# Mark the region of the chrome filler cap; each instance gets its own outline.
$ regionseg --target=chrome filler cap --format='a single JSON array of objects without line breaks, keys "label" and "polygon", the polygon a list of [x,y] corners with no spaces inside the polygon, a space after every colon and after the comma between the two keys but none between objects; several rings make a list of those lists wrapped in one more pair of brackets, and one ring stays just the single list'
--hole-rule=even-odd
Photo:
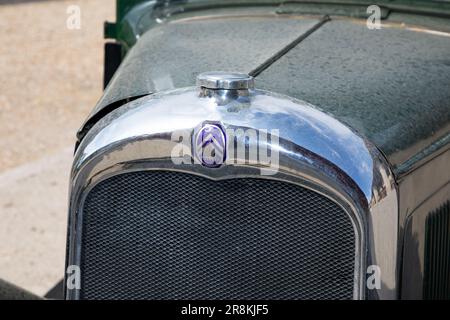
[{"label": "chrome filler cap", "polygon": [[254,78],[244,73],[214,71],[212,72],[207,72],[199,74],[197,78],[197,85],[204,88],[216,90],[239,90],[254,89]]}]

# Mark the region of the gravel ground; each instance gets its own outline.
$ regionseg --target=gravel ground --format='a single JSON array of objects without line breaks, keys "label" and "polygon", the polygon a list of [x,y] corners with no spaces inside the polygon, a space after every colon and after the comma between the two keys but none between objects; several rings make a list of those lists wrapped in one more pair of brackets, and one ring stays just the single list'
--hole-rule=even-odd
[{"label": "gravel ground", "polygon": [[[102,93],[103,51],[102,25],[104,20],[114,21],[115,0],[28,1],[4,1],[0,2],[0,53],[0,262],[0,277],[41,296],[63,276],[64,269],[68,179],[76,131]],[[67,8],[71,5],[78,5],[81,10],[81,30],[70,30],[66,28]]]}]

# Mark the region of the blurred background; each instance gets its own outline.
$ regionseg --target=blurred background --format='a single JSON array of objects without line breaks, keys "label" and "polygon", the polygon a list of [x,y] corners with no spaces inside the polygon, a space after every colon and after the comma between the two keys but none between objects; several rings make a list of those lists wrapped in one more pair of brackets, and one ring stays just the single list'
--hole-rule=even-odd
[{"label": "blurred background", "polygon": [[[0,0],[0,122],[0,278],[13,283],[39,295],[43,295],[64,276],[64,268],[66,235],[68,183],[76,132],[101,95],[103,79],[103,24],[105,20],[114,21],[115,0]],[[67,28],[68,6],[79,6],[81,15],[81,29]]]}]

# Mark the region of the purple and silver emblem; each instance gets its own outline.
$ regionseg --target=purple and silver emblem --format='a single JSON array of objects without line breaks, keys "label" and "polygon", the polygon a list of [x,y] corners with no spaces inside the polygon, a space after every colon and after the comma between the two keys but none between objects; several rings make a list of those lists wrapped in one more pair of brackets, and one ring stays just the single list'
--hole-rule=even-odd
[{"label": "purple and silver emblem", "polygon": [[219,124],[205,123],[198,131],[195,137],[194,145],[196,158],[198,159],[203,166],[211,168],[216,168],[221,166],[225,162],[226,156],[226,137],[225,132]]}]

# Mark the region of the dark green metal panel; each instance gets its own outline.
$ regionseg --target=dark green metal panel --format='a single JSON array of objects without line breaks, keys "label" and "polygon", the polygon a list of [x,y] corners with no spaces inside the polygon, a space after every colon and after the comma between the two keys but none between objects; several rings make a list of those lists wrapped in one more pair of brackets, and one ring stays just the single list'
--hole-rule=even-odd
[{"label": "dark green metal panel", "polygon": [[[405,1],[376,1],[390,9],[389,14],[385,13],[385,23],[397,25],[379,30],[368,30],[364,19],[334,18],[256,77],[258,87],[284,94],[310,102],[360,132],[377,145],[386,155],[398,176],[407,174],[431,155],[448,146],[450,137],[450,64],[450,25],[448,16],[450,3],[442,5],[439,13],[436,4],[422,4],[406,10]],[[312,6],[292,2],[287,6],[277,6],[278,1],[261,0],[262,6],[255,6],[261,1],[252,1],[253,6],[249,6],[250,1],[177,1],[167,8],[156,1],[128,1],[118,0],[118,24],[108,27],[110,32],[121,45],[125,59],[79,136],[81,138],[97,118],[107,113],[109,109],[134,98],[166,89],[195,85],[195,75],[202,71],[221,70],[249,72],[304,32],[301,21],[308,22],[302,14],[310,12]],[[344,3],[341,7],[322,5],[312,9],[322,13],[347,12]],[[355,3],[367,3],[367,1],[351,1],[354,5],[348,8],[348,16],[354,15]],[[255,16],[236,21],[232,14]],[[157,20],[169,9],[175,11],[167,18]],[[423,25],[412,30],[400,23],[413,26]],[[335,5],[340,1],[329,0]],[[414,14],[421,11],[427,15]]]},{"label": "dark green metal panel", "polygon": [[117,0],[116,11],[116,23],[105,24],[105,37],[115,39],[124,45],[124,55],[136,43],[136,39],[156,24],[155,19],[164,20],[168,17],[181,13],[185,16],[196,16],[199,11],[212,9],[217,10],[229,8],[271,8],[274,14],[332,15],[365,18],[369,15],[366,10],[369,5],[378,5],[381,9],[381,19],[387,18],[391,12],[419,14],[429,16],[450,18],[450,3],[421,0],[323,0],[297,1],[273,0]]},{"label": "dark green metal panel", "polygon": [[149,2],[149,0],[117,0],[116,5],[116,14],[117,22],[120,22],[125,16],[133,7],[137,5],[145,2]]},{"label": "dark green metal panel", "polygon": [[[427,151],[423,156],[415,157],[423,150],[434,149],[428,147],[435,143],[441,148],[448,143],[450,135],[450,38],[447,33],[435,34],[410,30],[397,26],[373,31],[367,28],[363,20],[332,20],[317,31],[258,76],[256,83],[261,88],[288,95],[311,103],[353,127],[377,145],[386,155],[395,168],[406,172],[417,162],[431,153]],[[414,160],[404,170],[403,165],[410,159]]]}]

